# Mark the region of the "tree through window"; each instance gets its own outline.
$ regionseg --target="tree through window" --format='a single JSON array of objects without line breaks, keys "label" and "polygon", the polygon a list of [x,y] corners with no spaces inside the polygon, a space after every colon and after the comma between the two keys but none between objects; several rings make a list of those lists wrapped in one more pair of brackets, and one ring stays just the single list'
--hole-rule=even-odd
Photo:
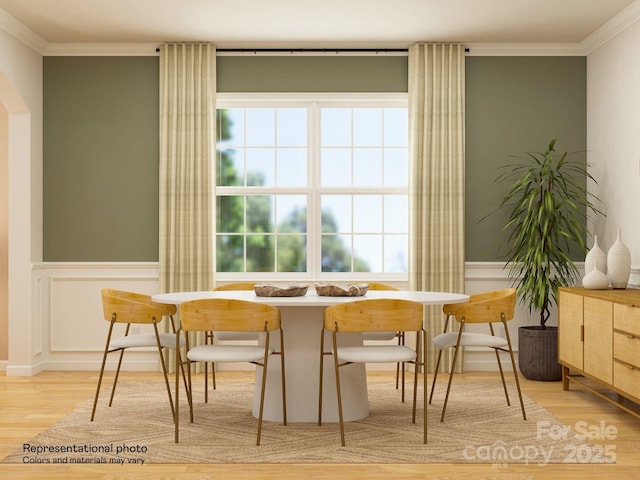
[{"label": "tree through window", "polygon": [[325,274],[390,273],[406,275],[408,258],[408,154],[406,101],[369,103],[343,101],[341,105],[313,100],[280,103],[276,101],[229,101],[217,111],[216,194],[216,268],[219,274],[266,273],[288,276],[319,277]]}]

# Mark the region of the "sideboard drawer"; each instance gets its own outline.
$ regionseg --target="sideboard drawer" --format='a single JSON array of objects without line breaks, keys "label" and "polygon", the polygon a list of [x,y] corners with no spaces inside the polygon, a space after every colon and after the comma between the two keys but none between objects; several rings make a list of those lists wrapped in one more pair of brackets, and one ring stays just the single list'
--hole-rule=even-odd
[{"label": "sideboard drawer", "polygon": [[636,399],[640,398],[640,369],[620,362],[620,361],[614,359],[614,378],[613,385],[617,388],[636,398]]},{"label": "sideboard drawer", "polygon": [[636,367],[640,368],[640,336],[636,336],[629,334],[616,331],[614,333],[614,358]]},{"label": "sideboard drawer", "polygon": [[621,330],[635,335],[640,336],[640,307],[626,304],[614,304],[614,329]]},{"label": "sideboard drawer", "polygon": [[[640,419],[640,413],[625,405],[625,397],[640,405],[640,289],[617,289],[591,290],[579,287],[559,287],[558,292],[558,361],[562,367],[563,390],[569,390],[569,383],[574,382],[606,400],[622,408],[630,414]],[[610,388],[616,392],[618,396],[602,395],[599,387]],[[593,387],[594,382],[601,385]]]}]

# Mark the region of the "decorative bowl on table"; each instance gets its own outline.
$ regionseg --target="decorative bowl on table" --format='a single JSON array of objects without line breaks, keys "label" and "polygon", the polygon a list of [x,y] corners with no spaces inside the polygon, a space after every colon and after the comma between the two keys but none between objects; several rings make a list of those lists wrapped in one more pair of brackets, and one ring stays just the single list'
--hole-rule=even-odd
[{"label": "decorative bowl on table", "polygon": [[362,296],[367,293],[369,285],[365,283],[339,284],[341,283],[316,283],[315,287],[317,295],[322,296],[336,296],[349,297]]},{"label": "decorative bowl on table", "polygon": [[281,285],[262,283],[258,283],[254,285],[254,291],[258,297],[293,297],[306,295],[309,285],[294,283],[286,285]]}]

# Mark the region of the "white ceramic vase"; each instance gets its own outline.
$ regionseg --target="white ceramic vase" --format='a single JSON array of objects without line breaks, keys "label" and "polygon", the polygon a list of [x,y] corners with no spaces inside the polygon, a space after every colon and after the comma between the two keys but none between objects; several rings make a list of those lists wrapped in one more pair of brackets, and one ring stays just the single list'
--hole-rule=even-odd
[{"label": "white ceramic vase", "polygon": [[590,272],[585,275],[582,280],[582,286],[586,289],[600,290],[601,289],[607,289],[609,285],[609,280],[608,275],[600,271],[595,264]]},{"label": "white ceramic vase", "polygon": [[631,255],[629,250],[622,240],[621,235],[621,229],[618,229],[618,232],[616,241],[609,250],[607,257],[607,274],[612,288],[617,289],[626,289],[629,280],[631,268]]},{"label": "white ceramic vase", "polygon": [[585,260],[584,267],[585,274],[588,274],[596,266],[600,272],[606,274],[607,272],[607,254],[602,250],[598,244],[598,236],[594,234],[594,242],[593,247],[589,251],[586,256]]}]

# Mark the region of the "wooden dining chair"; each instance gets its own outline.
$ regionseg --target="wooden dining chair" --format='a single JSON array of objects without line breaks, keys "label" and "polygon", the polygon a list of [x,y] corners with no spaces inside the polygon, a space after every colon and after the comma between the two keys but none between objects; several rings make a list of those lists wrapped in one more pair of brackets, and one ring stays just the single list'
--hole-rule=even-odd
[{"label": "wooden dining chair", "polygon": [[[205,332],[205,343],[212,344],[216,341],[249,341],[253,342],[259,340],[259,333],[253,332],[234,332]],[[213,291],[221,291],[254,290],[255,282],[234,282],[215,287]],[[208,401],[208,365],[205,361],[204,370],[205,383],[204,400],[206,404]],[[212,389],[216,390],[216,368],[214,362],[211,365]]]},{"label": "wooden dining chair", "polygon": [[[460,349],[467,346],[483,347],[492,348],[495,353],[508,407],[510,402],[499,352],[505,352],[509,353],[523,417],[526,421],[526,414],[508,328],[507,324],[514,316],[516,300],[516,288],[509,288],[471,295],[468,303],[447,305],[443,305],[443,312],[447,315],[443,332],[432,339],[433,344],[439,349],[429,401],[430,405],[432,400],[443,350],[447,348],[455,348],[440,421],[443,422],[445,415],[456,363]],[[490,334],[464,332],[466,324],[488,324]],[[493,323],[502,323],[506,337],[495,336]],[[448,332],[448,324],[451,318],[455,318],[459,324],[458,332]]]},{"label": "wooden dining chair", "polygon": [[[354,363],[385,363],[390,362],[413,363],[415,367],[413,395],[413,410],[412,423],[416,422],[417,389],[419,367],[426,366],[426,332],[423,327],[423,304],[414,301],[394,299],[371,299],[342,303],[325,308],[320,348],[319,400],[318,425],[322,425],[323,371],[324,356],[329,354],[333,355],[341,438],[341,444],[345,447],[345,439],[339,368]],[[338,338],[340,334],[370,332],[417,332],[416,350],[405,345],[381,345],[339,346]],[[427,391],[426,374],[423,374],[423,443],[427,444]],[[328,353],[324,349],[325,332],[331,332],[333,351]]]},{"label": "wooden dining chair", "polygon": [[[149,347],[157,347],[172,414],[175,419],[175,411],[162,348],[176,349],[174,315],[176,311],[175,305],[154,303],[149,295],[113,289],[103,289],[101,293],[104,319],[109,322],[109,327],[90,421],[94,420],[108,354],[115,352],[120,352],[109,402],[109,407],[112,406],[121,367],[125,350],[130,348]],[[153,325],[153,333],[131,334],[131,325]],[[158,326],[163,317],[169,318],[172,333],[159,333]],[[114,327],[118,324],[125,325],[124,337],[113,338]],[[178,350],[175,356],[179,356]]]},{"label": "wooden dining chair", "polygon": [[[281,363],[281,373],[283,424],[287,425],[286,408],[285,365],[285,353],[280,311],[275,307],[257,302],[229,299],[217,298],[187,301],[180,305],[180,317],[181,325],[176,334],[176,346],[182,339],[181,334],[195,331],[204,332],[262,332],[265,336],[264,345],[217,345],[206,344],[193,347],[189,341],[189,335],[185,335],[186,347],[186,355],[183,363],[176,355],[176,372],[182,364],[187,365],[188,387],[187,392],[189,397],[190,421],[193,422],[193,407],[191,373],[190,365],[194,362],[216,363],[223,362],[246,362],[263,367],[260,397],[257,438],[256,445],[260,446],[262,427],[262,422],[268,361],[272,355],[280,355]],[[176,398],[175,443],[179,442],[179,397]],[[271,345],[271,336],[276,330],[279,334],[280,347],[277,352]],[[179,382],[177,374],[176,379],[176,391]]]},{"label": "wooden dining chair", "polygon": [[[363,332],[363,340],[368,341],[388,341],[397,338],[398,345],[404,345],[405,343],[404,332]],[[405,403],[405,367],[403,363],[399,362],[396,365],[396,389],[399,389],[400,377],[402,386],[401,393],[401,401]],[[368,282],[368,290],[379,291],[398,291],[399,289],[393,286],[387,284],[376,282]]]}]

